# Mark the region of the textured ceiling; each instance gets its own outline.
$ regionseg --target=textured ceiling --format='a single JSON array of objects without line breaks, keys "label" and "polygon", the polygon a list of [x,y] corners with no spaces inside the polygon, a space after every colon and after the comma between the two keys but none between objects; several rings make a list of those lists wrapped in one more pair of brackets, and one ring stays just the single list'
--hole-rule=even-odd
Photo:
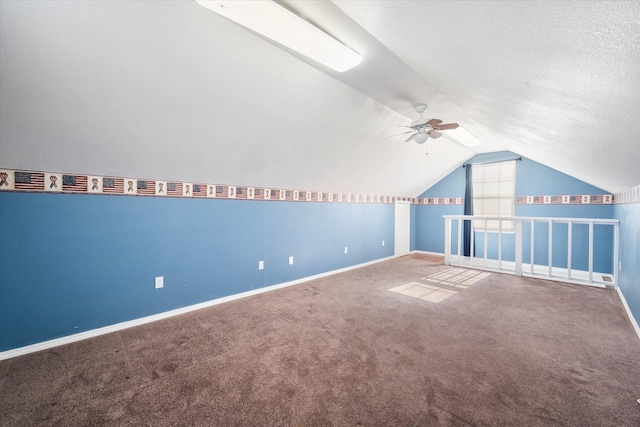
[{"label": "textured ceiling", "polygon": [[494,141],[514,151],[612,192],[640,184],[640,2],[606,1],[508,1],[460,1],[349,1],[336,1],[341,9],[399,57],[450,102],[461,107],[471,119],[465,126],[484,141]]},{"label": "textured ceiling", "polygon": [[[640,2],[485,2],[352,1],[321,2],[287,1],[288,6],[364,55],[362,65],[345,73],[335,73],[270,43],[190,1],[115,2],[111,1],[0,1],[0,167],[5,167],[325,191],[416,196],[474,154],[509,149],[614,193],[640,183],[640,72]],[[446,138],[430,142],[428,157],[424,147],[392,135],[416,116],[410,106],[420,100],[430,105],[426,116],[458,122],[484,142],[473,150]]]}]

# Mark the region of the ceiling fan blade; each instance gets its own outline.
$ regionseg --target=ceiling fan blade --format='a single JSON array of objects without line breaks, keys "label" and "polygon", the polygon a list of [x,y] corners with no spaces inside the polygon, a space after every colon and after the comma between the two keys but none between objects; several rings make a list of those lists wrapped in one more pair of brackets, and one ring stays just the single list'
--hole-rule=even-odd
[{"label": "ceiling fan blade", "polygon": [[397,134],[389,136],[392,137],[393,137],[415,132],[414,130],[410,130],[408,131]]},{"label": "ceiling fan blade", "polygon": [[460,126],[459,125],[458,123],[450,123],[446,124],[441,124],[433,127],[437,130],[449,130],[456,129]]},{"label": "ceiling fan blade", "polygon": [[441,137],[443,134],[437,131],[433,131],[429,132],[429,137],[433,138],[434,139]]},{"label": "ceiling fan blade", "polygon": [[432,126],[436,126],[443,122],[439,119],[432,119],[426,122],[426,123]]},{"label": "ceiling fan blade", "polygon": [[414,136],[418,134],[416,133],[418,132],[414,133],[408,137],[405,141],[406,142],[411,141],[409,140],[413,139]]}]

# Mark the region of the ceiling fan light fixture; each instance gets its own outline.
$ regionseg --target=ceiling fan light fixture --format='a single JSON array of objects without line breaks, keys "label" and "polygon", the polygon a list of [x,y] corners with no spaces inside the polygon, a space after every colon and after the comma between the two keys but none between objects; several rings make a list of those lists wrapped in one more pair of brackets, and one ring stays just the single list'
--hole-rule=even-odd
[{"label": "ceiling fan light fixture", "polygon": [[419,132],[413,138],[416,143],[421,144],[425,143],[429,137],[427,133],[425,132]]},{"label": "ceiling fan light fixture", "polygon": [[195,0],[198,4],[230,20],[324,65],[338,72],[344,72],[360,64],[362,56],[320,29],[273,1],[239,1],[217,0]]}]

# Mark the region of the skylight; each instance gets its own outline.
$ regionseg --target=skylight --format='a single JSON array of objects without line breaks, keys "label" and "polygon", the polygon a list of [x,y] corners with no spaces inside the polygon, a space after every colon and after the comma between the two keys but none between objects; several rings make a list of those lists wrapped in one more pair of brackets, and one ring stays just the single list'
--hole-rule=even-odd
[{"label": "skylight", "polygon": [[454,139],[463,145],[469,147],[474,147],[480,145],[481,141],[464,128],[460,126],[456,129],[448,130],[445,135]]}]

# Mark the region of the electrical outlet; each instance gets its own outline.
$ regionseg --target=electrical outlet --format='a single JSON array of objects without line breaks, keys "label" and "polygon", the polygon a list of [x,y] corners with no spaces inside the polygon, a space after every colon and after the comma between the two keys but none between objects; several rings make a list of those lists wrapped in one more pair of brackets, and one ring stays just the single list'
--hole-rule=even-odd
[{"label": "electrical outlet", "polygon": [[259,261],[258,268],[259,270],[263,270],[264,268],[264,261]]},{"label": "electrical outlet", "polygon": [[622,263],[620,260],[619,265],[619,271],[622,271]]},{"label": "electrical outlet", "polygon": [[158,289],[163,288],[164,284],[164,280],[163,276],[158,276],[160,277],[155,277],[155,289]]},{"label": "electrical outlet", "polygon": [[294,260],[293,256],[289,256],[289,257],[288,261],[289,265],[293,265],[294,264]]},{"label": "electrical outlet", "polygon": [[385,242],[386,241],[382,240],[382,244],[380,245],[385,246]]},{"label": "electrical outlet", "polygon": [[345,247],[344,250],[344,254],[347,254],[348,252],[348,247]]}]

